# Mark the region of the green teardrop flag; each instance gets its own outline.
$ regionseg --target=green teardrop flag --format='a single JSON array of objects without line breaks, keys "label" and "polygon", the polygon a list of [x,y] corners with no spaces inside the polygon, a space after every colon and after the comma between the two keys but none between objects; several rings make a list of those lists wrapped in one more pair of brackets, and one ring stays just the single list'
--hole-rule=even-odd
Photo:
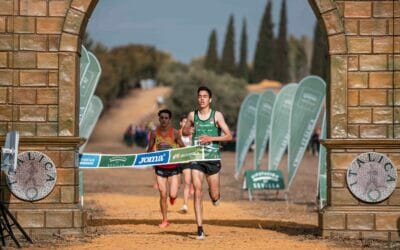
[{"label": "green teardrop flag", "polygon": [[80,79],[82,80],[85,73],[89,65],[89,56],[87,51],[85,47],[83,45],[81,48],[80,66]]},{"label": "green teardrop flag", "polygon": [[254,140],[255,134],[255,120],[257,104],[260,96],[261,95],[254,93],[247,95],[242,103],[240,109],[238,119],[236,141],[236,156],[235,173],[236,179],[239,175],[242,167],[247,154],[249,148],[251,144]]},{"label": "green teardrop flag", "polygon": [[281,89],[277,96],[273,107],[271,121],[271,133],[269,142],[268,163],[268,170],[277,170],[282,157],[286,149],[288,144],[289,130],[289,124],[290,114],[294,97],[298,87],[298,84],[294,83],[290,83]]},{"label": "green teardrop flag", "polygon": [[[318,170],[319,176],[318,174],[319,180],[318,180],[320,207],[321,208],[322,208],[326,205],[327,201],[327,184],[326,155],[326,148],[321,143],[319,153],[319,165]],[[326,111],[324,114],[322,126],[321,131],[320,139],[326,139],[327,130],[326,125]]]},{"label": "green teardrop flag", "polygon": [[288,161],[288,188],[291,184],[303,157],[306,148],[314,130],[315,125],[320,113],[325,99],[326,87],[324,80],[316,76],[308,76],[301,81],[293,101],[293,105],[291,113],[289,129]]},{"label": "green teardrop flag", "polygon": [[81,123],[84,115],[88,108],[89,103],[94,93],[101,74],[101,67],[99,62],[95,56],[90,52],[88,52],[89,58],[89,64],[88,68],[85,73],[81,79],[80,86],[80,113],[79,111],[80,123]]},{"label": "green teardrop flag", "polygon": [[254,163],[254,169],[259,170],[261,163],[266,147],[270,135],[271,121],[271,117],[272,111],[276,96],[272,90],[265,90],[261,95],[258,101],[257,107],[256,122],[255,142],[256,148],[255,146]]},{"label": "green teardrop flag", "polygon": [[[103,105],[101,99],[98,97],[94,95],[91,99],[88,108],[83,117],[82,122],[79,128],[79,136],[88,139],[92,133],[97,122],[103,109]],[[80,148],[80,152],[82,152],[85,146],[86,145],[82,145]]]}]

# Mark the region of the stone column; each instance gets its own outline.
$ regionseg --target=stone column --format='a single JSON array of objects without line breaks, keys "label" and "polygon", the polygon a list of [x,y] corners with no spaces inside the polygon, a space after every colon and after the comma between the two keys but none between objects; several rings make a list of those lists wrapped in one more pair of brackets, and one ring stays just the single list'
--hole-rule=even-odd
[{"label": "stone column", "polygon": [[89,0],[0,0],[0,136],[0,143],[4,144],[4,136],[8,131],[17,130],[20,134],[20,151],[39,151],[49,156],[56,166],[57,172],[57,181],[55,187],[47,197],[39,201],[33,202],[26,202],[18,199],[9,191],[3,173],[0,184],[1,199],[9,203],[9,207],[23,227],[31,234],[76,233],[81,233],[84,225],[84,213],[79,204],[78,185],[77,147],[81,142],[78,129],[79,87],[79,60],[82,35],[89,17],[97,1]]},{"label": "stone column", "polygon": [[[398,183],[392,194],[385,200],[376,203],[366,202],[358,198],[350,192],[346,179],[347,171],[353,161],[362,153],[373,152],[384,154],[389,158],[397,169],[398,177],[400,168],[400,96],[399,92],[400,84],[400,58],[399,54],[400,48],[400,1],[371,1],[339,0],[330,2],[330,8],[338,10],[339,21],[343,24],[344,36],[339,38],[337,43],[333,37],[329,36],[331,68],[328,98],[328,139],[324,143],[328,149],[328,206],[320,212],[319,221],[323,236],[340,236],[353,238],[391,240],[399,240],[400,216],[400,191]],[[337,27],[335,18],[326,18],[326,12],[321,11],[325,26],[328,31],[332,27]],[[329,1],[315,1],[318,7]]]}]

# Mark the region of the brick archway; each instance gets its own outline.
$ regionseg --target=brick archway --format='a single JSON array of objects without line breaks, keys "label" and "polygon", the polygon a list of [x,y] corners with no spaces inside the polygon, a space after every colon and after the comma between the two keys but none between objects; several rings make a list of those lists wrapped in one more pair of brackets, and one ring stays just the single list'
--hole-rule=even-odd
[{"label": "brick archway", "polygon": [[347,51],[347,44],[343,19],[337,4],[334,0],[308,0],[319,22],[322,23],[327,35],[330,63],[330,74],[328,86],[327,102],[328,138],[347,138]]},{"label": "brick archway", "polygon": [[[345,177],[347,168],[357,155],[366,151],[375,151],[386,154],[399,169],[400,167],[400,60],[400,1],[354,0],[308,0],[319,20],[325,26],[329,46],[330,74],[327,103],[328,113],[328,139],[325,144],[328,148],[328,207],[322,211],[319,222],[324,236],[340,235],[362,238],[399,239],[397,222],[400,218],[400,187],[388,199],[377,205],[364,203],[353,196],[348,190]],[[3,200],[7,200],[22,225],[30,225],[30,231],[73,232],[82,230],[84,215],[79,204],[78,186],[77,147],[80,142],[78,127],[79,87],[79,54],[83,35],[89,18],[98,0],[0,0],[0,90],[0,143],[4,143],[4,135],[11,130],[21,131],[20,149],[41,151],[50,156],[57,168],[58,176],[56,186],[50,195],[38,203],[25,203],[11,195],[4,183],[0,187]]]}]

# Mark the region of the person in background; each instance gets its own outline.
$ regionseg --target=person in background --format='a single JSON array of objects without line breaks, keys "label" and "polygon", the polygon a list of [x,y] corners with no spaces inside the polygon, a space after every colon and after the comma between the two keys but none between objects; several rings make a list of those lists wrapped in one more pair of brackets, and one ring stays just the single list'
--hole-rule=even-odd
[{"label": "person in background", "polygon": [[[184,202],[182,208],[180,209],[180,213],[182,213],[186,214],[188,211],[188,202],[190,195],[194,193],[193,184],[192,186],[191,179],[191,174],[190,163],[184,163],[179,165],[179,167],[182,174],[184,187],[184,191],[183,192],[184,196],[183,200]],[[192,142],[191,141],[191,136],[183,136],[182,134],[182,130],[187,120],[187,116],[184,116],[180,118],[180,126],[179,133],[181,136],[183,142],[186,146],[190,146]]]}]

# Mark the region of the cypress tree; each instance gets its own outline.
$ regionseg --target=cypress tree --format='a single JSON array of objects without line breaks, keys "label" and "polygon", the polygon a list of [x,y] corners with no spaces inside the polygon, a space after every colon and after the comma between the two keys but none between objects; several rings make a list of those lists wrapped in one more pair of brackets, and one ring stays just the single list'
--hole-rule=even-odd
[{"label": "cypress tree", "polygon": [[210,35],[209,40],[206,57],[204,63],[204,67],[209,70],[217,71],[218,62],[217,47],[217,34],[215,29],[213,29]]},{"label": "cypress tree", "polygon": [[272,8],[272,4],[270,0],[266,6],[261,23],[259,31],[257,43],[254,57],[252,79],[254,82],[258,82],[264,79],[273,79],[273,72],[274,58],[273,54],[274,50],[274,38],[273,31],[272,14],[271,16]]},{"label": "cypress tree", "polygon": [[310,72],[311,74],[319,76],[323,79],[328,83],[329,62],[328,61],[328,53],[327,36],[325,31],[323,27],[322,28],[317,21],[314,31],[313,52],[311,64],[311,68]]},{"label": "cypress tree", "polygon": [[274,78],[284,84],[288,83],[290,78],[289,71],[288,51],[287,34],[287,21],[286,4],[286,0],[283,0],[281,9],[280,18],[279,30],[278,37],[276,41],[276,58],[275,56],[276,61],[274,69]]},{"label": "cypress tree", "polygon": [[232,75],[235,75],[236,66],[235,63],[235,54],[234,50],[235,46],[234,37],[234,19],[233,15],[230,15],[226,34],[225,39],[222,56],[220,68],[222,73],[228,73]]},{"label": "cypress tree", "polygon": [[244,79],[248,81],[249,79],[248,73],[247,56],[247,34],[246,19],[243,19],[243,22],[241,34],[240,53],[240,57],[238,69],[238,75]]},{"label": "cypress tree", "polygon": [[295,70],[294,75],[297,82],[299,81],[307,75],[308,68],[307,63],[308,65],[307,52],[306,54],[305,44],[306,40],[307,39],[303,38],[300,41],[296,40],[297,49],[296,50],[295,59],[294,57],[295,63]]}]

